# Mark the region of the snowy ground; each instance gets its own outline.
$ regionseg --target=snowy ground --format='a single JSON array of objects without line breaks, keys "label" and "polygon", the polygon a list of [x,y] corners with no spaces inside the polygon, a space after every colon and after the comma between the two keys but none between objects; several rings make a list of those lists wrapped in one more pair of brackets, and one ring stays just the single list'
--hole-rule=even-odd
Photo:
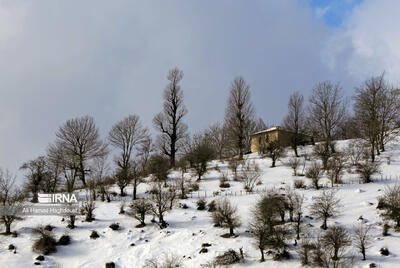
[{"label": "snowy ground", "polygon": [[[259,196],[258,194],[247,195],[239,192],[243,189],[242,183],[230,181],[231,187],[226,190],[231,201],[239,207],[242,225],[236,232],[239,237],[226,239],[219,236],[227,231],[212,226],[209,212],[196,210],[197,194],[203,196],[206,192],[208,201],[217,198],[212,196],[213,192],[219,190],[219,180],[221,173],[211,168],[200,184],[200,193],[194,193],[193,198],[179,201],[188,205],[188,209],[175,208],[165,216],[169,224],[168,228],[161,230],[156,225],[149,223],[145,228],[139,229],[134,227],[138,222],[132,218],[118,214],[120,201],[108,203],[97,202],[95,213],[96,220],[90,223],[83,221],[83,217],[78,217],[76,230],[67,230],[65,222],[61,222],[61,216],[31,216],[13,225],[12,230],[18,231],[18,238],[0,236],[0,267],[32,267],[37,254],[31,250],[34,238],[30,232],[35,226],[50,224],[56,227],[53,232],[58,237],[67,232],[72,238],[72,243],[67,246],[58,246],[56,252],[41,262],[41,267],[103,267],[106,262],[114,261],[117,267],[141,267],[147,258],[160,258],[161,253],[174,253],[183,258],[185,267],[200,267],[213,259],[213,257],[231,248],[237,250],[241,247],[247,256],[245,263],[235,265],[234,267],[301,267],[293,246],[289,248],[292,256],[292,260],[280,262],[268,260],[264,263],[259,263],[259,251],[255,248],[248,232],[249,210]],[[354,225],[358,223],[357,219],[362,215],[373,227],[374,243],[367,253],[367,262],[357,261],[356,267],[367,267],[372,261],[379,267],[400,267],[400,234],[390,230],[391,236],[382,237],[382,221],[376,208],[377,200],[385,186],[396,183],[400,174],[400,139],[388,145],[387,150],[380,158],[382,162],[382,175],[375,176],[380,179],[371,184],[346,184],[336,187],[343,202],[342,215],[327,224],[339,223],[343,225],[351,232]],[[280,188],[293,183],[292,171],[286,164],[291,153],[289,150],[288,157],[279,161],[276,168],[271,168],[269,158],[261,159],[255,154],[247,156],[258,163],[263,172],[262,185],[255,187],[260,191],[266,188]],[[313,189],[299,190],[306,198],[306,213],[313,197],[320,193]],[[305,220],[315,226],[310,232],[320,232],[321,222],[316,220]],[[202,243],[212,243],[208,253],[199,254]],[[357,182],[357,175],[345,173],[344,181]],[[113,231],[107,226],[116,221],[123,227],[118,231]],[[390,255],[386,257],[380,255],[379,250],[383,247],[389,247]],[[92,240],[88,237],[93,229],[100,234],[100,239]],[[226,164],[214,161],[210,166],[218,165],[221,170],[227,170]],[[10,243],[16,246],[16,254],[6,248]],[[341,148],[351,141],[340,141],[337,146]],[[146,185],[142,184],[139,189],[140,194],[144,192]],[[391,164],[387,165],[385,158],[391,155]],[[355,252],[357,260],[362,258]],[[303,148],[304,152],[311,149]],[[127,188],[128,193],[133,189]],[[178,174],[173,172],[172,177]]]}]

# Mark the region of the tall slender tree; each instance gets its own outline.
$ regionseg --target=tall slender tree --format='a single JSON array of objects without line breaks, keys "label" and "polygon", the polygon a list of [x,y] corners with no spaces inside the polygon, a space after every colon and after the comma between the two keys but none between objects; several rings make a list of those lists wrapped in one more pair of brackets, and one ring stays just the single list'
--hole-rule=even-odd
[{"label": "tall slender tree", "polygon": [[304,129],[305,116],[304,109],[304,98],[302,94],[296,91],[290,97],[288,105],[288,113],[285,118],[283,124],[284,127],[293,132],[293,135],[291,140],[291,144],[295,154],[298,158],[298,152],[297,148],[299,144],[302,140],[302,133]]},{"label": "tall slender tree", "polygon": [[225,123],[228,129],[229,136],[233,146],[236,150],[238,155],[239,155],[239,159],[243,159],[243,155],[246,147],[246,140],[250,133],[249,132],[254,121],[254,116],[255,112],[250,98],[250,87],[247,83],[243,77],[238,77],[234,79],[231,85],[230,94],[229,96],[225,114]]},{"label": "tall slender tree", "polygon": [[164,91],[164,98],[163,111],[156,115],[153,119],[154,126],[161,134],[158,136],[157,145],[161,152],[169,157],[171,167],[175,167],[176,155],[181,148],[183,138],[187,135],[187,125],[182,121],[187,112],[186,108],[183,101],[183,92],[179,84],[183,77],[183,72],[177,68],[170,70],[167,78],[170,82]]}]

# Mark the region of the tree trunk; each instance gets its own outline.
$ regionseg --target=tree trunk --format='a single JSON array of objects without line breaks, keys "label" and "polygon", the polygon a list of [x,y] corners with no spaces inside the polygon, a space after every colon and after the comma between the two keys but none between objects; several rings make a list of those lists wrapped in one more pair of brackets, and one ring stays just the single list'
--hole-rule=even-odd
[{"label": "tree trunk", "polygon": [[264,252],[262,248],[260,248],[261,258],[260,262],[264,262],[265,261]]},{"label": "tree trunk", "polygon": [[133,185],[133,190],[132,199],[135,200],[136,200],[137,188],[137,184],[135,179]]},{"label": "tree trunk", "polygon": [[11,234],[11,223],[5,223],[6,231],[5,229],[5,234],[8,234],[6,235]]},{"label": "tree trunk", "polygon": [[327,228],[327,218],[325,217],[323,221],[323,225],[320,227],[324,230],[328,229]]},{"label": "tree trunk", "polygon": [[230,232],[230,236],[234,236],[234,231],[233,227],[231,227],[229,228]]}]

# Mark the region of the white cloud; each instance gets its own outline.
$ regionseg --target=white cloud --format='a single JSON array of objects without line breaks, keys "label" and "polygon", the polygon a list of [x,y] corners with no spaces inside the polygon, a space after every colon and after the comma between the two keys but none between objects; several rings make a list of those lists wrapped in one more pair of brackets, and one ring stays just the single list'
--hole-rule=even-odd
[{"label": "white cloud", "polygon": [[323,52],[323,57],[326,64],[333,70],[340,69],[344,69],[358,80],[363,80],[373,75],[377,75],[385,71],[388,79],[395,83],[399,83],[400,63],[400,21],[398,15],[400,8],[400,1],[396,0],[367,0],[355,8],[353,12],[344,23],[343,28],[340,29],[329,39]]}]

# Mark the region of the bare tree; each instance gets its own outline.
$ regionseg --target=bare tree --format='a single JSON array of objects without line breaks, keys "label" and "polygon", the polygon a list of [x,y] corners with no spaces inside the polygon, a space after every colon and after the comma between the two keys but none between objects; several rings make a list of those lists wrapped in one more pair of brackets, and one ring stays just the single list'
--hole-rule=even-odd
[{"label": "bare tree", "polygon": [[149,162],[149,171],[152,175],[155,181],[162,182],[164,182],[164,186],[166,186],[169,172],[169,165],[167,157],[166,159],[163,155],[157,154],[155,154],[150,157]]},{"label": "bare tree", "polygon": [[152,205],[151,209],[153,214],[158,217],[159,221],[159,224],[160,228],[166,228],[168,224],[167,223],[164,219],[164,214],[168,211],[170,210],[170,200],[171,196],[169,191],[163,188],[163,183],[160,181],[155,181],[157,182],[153,182],[153,188],[155,191],[151,194],[150,199],[152,201]]},{"label": "bare tree", "polygon": [[334,183],[339,184],[337,183],[341,183],[341,178],[345,164],[345,160],[344,155],[339,153],[335,153],[333,157],[328,161],[327,169],[328,173],[328,177],[331,182],[331,186],[333,187]]},{"label": "bare tree", "polygon": [[269,142],[266,148],[266,155],[271,158],[272,163],[271,166],[272,168],[276,166],[276,161],[282,157],[284,153],[284,149],[282,145],[281,145],[279,141],[273,141]]},{"label": "bare tree", "polygon": [[324,190],[320,195],[316,197],[310,208],[310,213],[319,219],[322,219],[323,221],[321,228],[325,230],[327,229],[327,220],[330,218],[334,218],[338,216],[340,212],[339,208],[341,203],[340,199],[336,196],[336,191],[334,190]]},{"label": "bare tree", "polygon": [[280,216],[280,211],[278,210],[276,204],[281,201],[275,197],[277,197],[276,192],[269,192],[262,197],[254,206],[251,211],[250,229],[251,233],[255,239],[256,245],[259,249],[261,254],[261,259],[262,263],[265,259],[264,256],[264,252],[265,248],[277,249],[281,251],[285,249],[285,243],[284,238],[287,233],[283,225],[281,225]]},{"label": "bare tree", "polygon": [[354,233],[353,236],[353,243],[355,247],[356,248],[357,248],[362,255],[363,257],[362,261],[366,260],[366,253],[367,249],[371,247],[372,241],[372,236],[370,235],[371,225],[365,226],[362,222],[359,226],[355,227]]},{"label": "bare tree", "polygon": [[302,132],[304,132],[305,115],[304,110],[304,98],[302,94],[296,91],[290,97],[288,105],[288,113],[284,119],[283,124],[284,127],[289,130],[293,133],[291,140],[291,145],[294,151],[296,157],[299,157],[297,147],[303,140]]},{"label": "bare tree", "polygon": [[305,175],[306,177],[311,179],[314,186],[317,191],[319,188],[319,181],[321,177],[322,174],[321,167],[318,163],[319,162],[314,161],[309,168],[308,167],[305,173]]},{"label": "bare tree", "polygon": [[139,116],[135,115],[130,115],[121,121],[115,124],[112,128],[109,133],[108,139],[112,145],[120,150],[120,155],[115,159],[118,169],[116,174],[117,182],[119,186],[121,191],[121,195],[125,195],[123,189],[130,183],[133,178],[135,171],[133,165],[133,158],[135,154],[138,149],[142,144],[147,142],[150,138],[147,128],[143,127],[140,121]]},{"label": "bare tree", "polygon": [[261,172],[257,164],[252,161],[247,161],[242,168],[239,176],[239,180],[243,183],[244,189],[249,192],[252,192],[257,183],[260,181],[261,173]]},{"label": "bare tree", "polygon": [[157,143],[161,152],[169,157],[171,167],[175,167],[176,153],[179,152],[183,138],[187,135],[187,125],[182,121],[184,116],[187,114],[187,110],[183,102],[183,92],[179,84],[183,77],[183,72],[177,68],[175,68],[169,71],[168,78],[170,82],[164,92],[164,96],[163,112],[156,115],[153,120],[154,127],[160,132]]},{"label": "bare tree", "polygon": [[85,214],[85,221],[90,222],[94,220],[94,215],[93,211],[94,211],[96,207],[95,202],[91,193],[87,193],[86,195],[86,199],[82,204],[82,209]]},{"label": "bare tree", "polygon": [[132,181],[131,181],[133,188],[132,198],[134,201],[137,197],[137,189],[138,185],[142,183],[144,181],[143,179],[147,174],[148,176],[148,169],[150,157],[150,153],[152,152],[153,148],[152,141],[150,137],[148,137],[143,141],[145,142],[141,143],[138,149],[138,153],[136,156],[135,160],[133,161],[131,169],[132,169]]},{"label": "bare tree", "polygon": [[215,150],[217,156],[219,160],[223,160],[225,158],[230,156],[229,147],[228,131],[227,127],[224,126],[219,123],[214,123],[216,124],[211,125],[207,131],[206,132],[206,136],[209,140]]},{"label": "bare tree", "polygon": [[[49,161],[55,165],[59,165],[61,177],[64,179],[64,185],[68,193],[72,193],[75,188],[75,183],[76,179],[79,175],[79,171],[81,167],[79,157],[76,155],[66,153],[66,148],[61,141],[57,141],[53,144],[50,144],[48,151],[48,155]],[[75,228],[75,221],[76,215],[69,215],[69,222],[67,227],[72,229]]]},{"label": "bare tree", "polygon": [[293,172],[293,176],[297,176],[297,171],[298,167],[300,164],[300,159],[296,157],[293,157],[289,159],[289,165],[291,169],[292,167]]},{"label": "bare tree", "polygon": [[331,257],[333,261],[338,261],[342,256],[343,258],[347,245],[348,247],[351,243],[350,237],[346,230],[341,226],[339,225],[334,225],[323,235],[322,239],[322,243],[326,251],[331,252]]},{"label": "bare tree", "polygon": [[249,129],[251,129],[251,125],[254,120],[254,109],[250,99],[250,87],[246,82],[243,77],[238,77],[232,82],[231,86],[230,93],[226,109],[225,116],[225,124],[227,127],[230,140],[233,148],[235,148],[238,155],[239,155],[239,159],[243,159],[244,151],[246,147],[246,139],[249,134]]},{"label": "bare tree", "polygon": [[239,216],[237,211],[237,207],[236,207],[230,203],[229,199],[225,198],[216,203],[216,209],[212,214],[212,219],[214,224],[221,227],[225,227],[229,228],[229,234],[230,236],[234,236],[234,229],[239,227],[241,225]]},{"label": "bare tree", "polygon": [[22,192],[15,185],[15,177],[7,171],[4,172],[1,168],[0,170],[0,207],[1,211],[0,216],[0,223],[3,223],[5,227],[5,234],[7,235],[11,234],[11,226],[13,222],[19,220],[23,220],[19,215],[21,204],[23,202],[24,196]]},{"label": "bare tree", "polygon": [[369,158],[369,153],[368,144],[362,141],[358,140],[357,140],[353,142],[350,142],[347,146],[344,151],[344,153],[350,161],[353,166],[357,166],[360,161],[365,160]]},{"label": "bare tree", "polygon": [[334,148],[335,144],[334,142],[331,142],[331,145],[329,146],[326,145],[326,142],[322,142],[317,144],[313,147],[313,154],[321,160],[323,165],[323,169],[326,170],[328,169],[328,162],[330,158],[334,153],[332,153],[332,148]]},{"label": "bare tree", "polygon": [[149,214],[150,213],[152,208],[152,204],[146,199],[139,199],[132,201],[132,202],[126,214],[136,219],[141,223],[136,227],[143,227],[146,225],[145,222],[145,216]]},{"label": "bare tree", "polygon": [[397,185],[390,186],[386,188],[383,197],[383,207],[384,213],[382,213],[382,217],[385,219],[392,220],[396,223],[396,227],[400,227],[400,184],[395,184]]},{"label": "bare tree", "polygon": [[384,79],[383,73],[381,76],[371,78],[363,83],[360,87],[356,88],[356,94],[354,97],[355,102],[354,105],[354,110],[357,123],[361,133],[362,138],[369,142],[371,153],[371,160],[375,162],[375,149],[378,155],[379,153],[379,148],[381,123],[380,114],[385,98],[386,85]]},{"label": "bare tree", "polygon": [[345,118],[346,114],[346,104],[343,98],[343,94],[342,90],[338,84],[333,84],[328,81],[319,83],[313,90],[313,93],[309,100],[308,113],[309,111],[308,123],[317,136],[324,141],[324,146],[326,147],[326,151],[331,150],[332,153],[336,152],[331,142],[335,139],[336,132],[339,126]]},{"label": "bare tree", "polygon": [[88,161],[106,154],[106,144],[104,144],[100,138],[98,130],[92,117],[86,116],[67,120],[65,124],[60,127],[56,134],[57,139],[56,143],[62,148],[63,154],[67,154],[69,158],[73,158],[77,163],[76,169],[81,180],[84,186],[86,186],[86,182],[85,178],[88,171]]},{"label": "bare tree", "polygon": [[293,204],[293,218],[295,223],[296,231],[296,239],[300,239],[301,226],[303,215],[304,210],[303,206],[304,202],[304,196],[297,193],[295,195],[294,193]]},{"label": "bare tree", "polygon": [[207,172],[207,163],[213,159],[215,155],[215,151],[211,144],[206,135],[195,135],[192,141],[191,150],[187,153],[186,157],[192,166],[195,170],[198,177],[197,181],[200,181],[202,176]]},{"label": "bare tree", "polygon": [[45,180],[46,180],[45,177],[50,176],[50,175],[47,169],[47,165],[46,160],[44,156],[40,156],[35,159],[24,163],[23,163],[20,169],[27,170],[26,178],[27,180],[26,186],[32,194],[32,198],[31,202],[36,203],[38,202],[38,192],[40,189]]}]

